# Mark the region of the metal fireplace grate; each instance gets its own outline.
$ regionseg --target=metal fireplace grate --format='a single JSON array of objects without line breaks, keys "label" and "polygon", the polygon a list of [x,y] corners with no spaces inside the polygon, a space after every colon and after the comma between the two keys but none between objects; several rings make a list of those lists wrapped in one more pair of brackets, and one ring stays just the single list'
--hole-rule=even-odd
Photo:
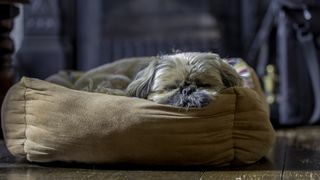
[{"label": "metal fireplace grate", "polygon": [[[78,37],[84,37],[79,42],[79,52],[77,63],[79,69],[88,69],[107,62],[111,62],[121,58],[139,56],[153,56],[170,53],[177,50],[182,51],[210,51],[222,53],[222,43],[220,29],[216,19],[210,12],[209,0],[200,0],[196,2],[191,0],[123,0],[121,1],[113,0],[107,1],[95,1],[96,5],[92,2],[80,1],[80,15],[85,16],[77,22],[81,27],[77,28],[82,30]],[[89,13],[91,17],[88,17]]]}]

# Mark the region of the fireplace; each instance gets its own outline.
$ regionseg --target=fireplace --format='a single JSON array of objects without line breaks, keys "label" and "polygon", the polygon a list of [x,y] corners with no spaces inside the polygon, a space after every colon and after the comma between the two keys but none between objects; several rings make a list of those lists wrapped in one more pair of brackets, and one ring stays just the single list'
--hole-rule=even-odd
[{"label": "fireplace", "polygon": [[[222,1],[202,0],[195,1],[191,0],[77,0],[33,0],[31,5],[24,7],[24,40],[17,56],[16,63],[21,75],[43,78],[61,69],[68,69],[87,70],[105,63],[111,62],[121,58],[137,56],[155,56],[180,51],[209,51],[219,53],[224,57],[237,56],[242,56],[245,45],[243,38],[245,34],[248,39],[254,28],[253,21],[247,22],[244,28],[242,17],[247,17],[253,12],[255,2],[248,0],[231,0],[227,2]],[[251,6],[244,6],[243,3],[251,3]],[[243,7],[247,8],[244,12]]]},{"label": "fireplace", "polygon": [[97,1],[93,2],[81,1],[78,7],[81,13],[79,16],[84,18],[78,18],[79,40],[79,53],[77,65],[78,69],[86,69],[94,67],[100,64],[113,61],[121,58],[137,56],[155,56],[168,53],[175,51],[207,51],[222,52],[222,47],[221,34],[217,20],[210,12],[208,0],[191,1],[185,0],[124,0],[120,1],[112,0],[107,1]]}]

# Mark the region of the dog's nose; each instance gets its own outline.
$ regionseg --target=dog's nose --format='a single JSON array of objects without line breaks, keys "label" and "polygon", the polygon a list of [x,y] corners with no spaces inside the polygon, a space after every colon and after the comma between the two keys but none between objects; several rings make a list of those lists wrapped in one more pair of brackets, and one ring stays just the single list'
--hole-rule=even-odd
[{"label": "dog's nose", "polygon": [[192,85],[185,86],[181,89],[181,93],[184,95],[189,95],[196,91],[197,86],[196,88],[196,86],[191,84]]}]

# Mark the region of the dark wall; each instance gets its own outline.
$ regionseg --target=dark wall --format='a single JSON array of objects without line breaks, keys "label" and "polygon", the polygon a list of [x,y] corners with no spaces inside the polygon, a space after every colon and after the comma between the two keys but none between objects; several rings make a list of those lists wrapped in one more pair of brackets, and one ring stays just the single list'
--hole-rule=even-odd
[{"label": "dark wall", "polygon": [[17,57],[18,66],[22,75],[43,78],[62,69],[74,69],[87,70],[102,64],[126,57],[137,56],[152,56],[161,54],[170,53],[174,50],[189,51],[209,51],[216,52],[225,57],[238,56],[245,57],[249,46],[256,30],[258,22],[256,16],[262,1],[244,0],[217,1],[207,0],[120,0],[43,0],[33,0],[31,5],[24,7],[25,38]]},{"label": "dark wall", "polygon": [[221,53],[223,48],[219,25],[214,15],[211,15],[208,0],[189,1],[185,0],[125,0],[123,1],[103,1],[102,5],[104,14],[102,21],[102,35],[103,39],[102,46],[104,50],[102,56],[105,60],[112,61],[120,58],[134,56],[150,56],[165,53],[170,53],[174,50],[191,51],[212,51]]}]

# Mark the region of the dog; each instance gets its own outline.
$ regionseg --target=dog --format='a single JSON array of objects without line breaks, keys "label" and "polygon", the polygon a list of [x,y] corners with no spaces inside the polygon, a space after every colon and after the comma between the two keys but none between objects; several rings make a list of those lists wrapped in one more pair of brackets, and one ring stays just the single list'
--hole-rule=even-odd
[{"label": "dog", "polygon": [[181,53],[160,56],[157,60],[152,61],[147,67],[140,71],[126,89],[127,96],[142,98],[162,104],[166,104],[186,108],[200,108],[209,104],[218,94],[222,90],[229,87],[238,86],[242,86],[242,79],[234,69],[217,54],[211,53],[189,52]]}]

